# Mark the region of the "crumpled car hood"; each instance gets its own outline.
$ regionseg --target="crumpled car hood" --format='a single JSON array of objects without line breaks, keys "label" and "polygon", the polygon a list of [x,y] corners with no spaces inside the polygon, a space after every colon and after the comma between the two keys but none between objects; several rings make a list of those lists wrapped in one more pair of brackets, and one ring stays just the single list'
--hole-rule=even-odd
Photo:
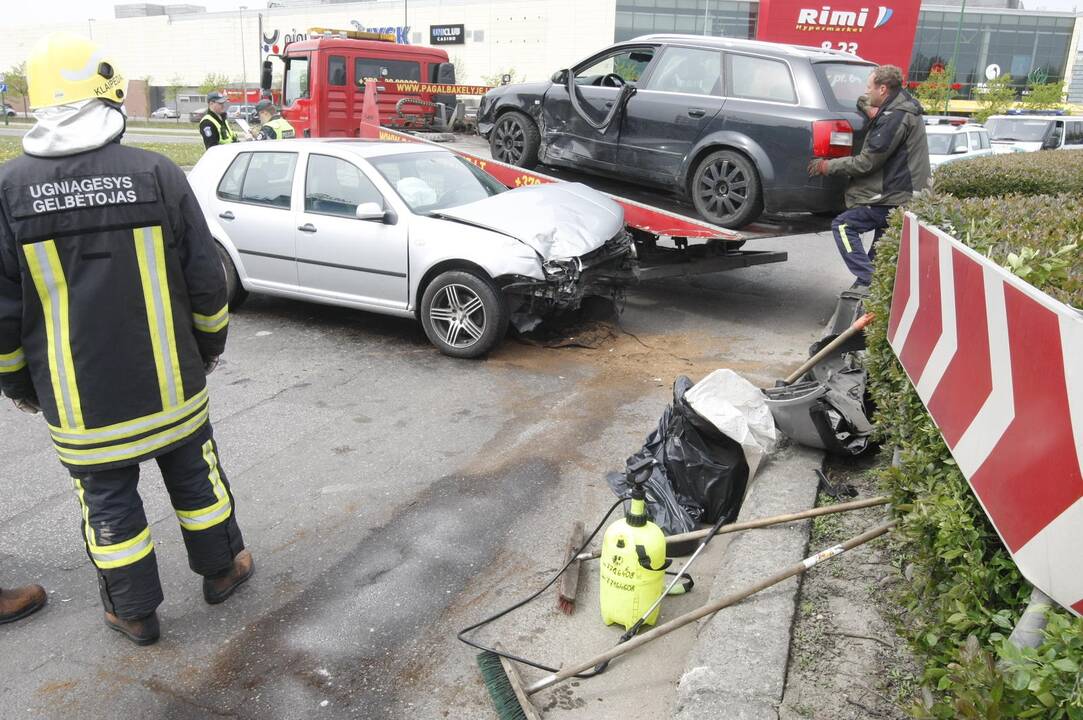
[{"label": "crumpled car hood", "polygon": [[580,183],[554,183],[518,188],[475,202],[438,211],[435,215],[456,220],[514,237],[534,249],[544,261],[582,256],[600,247],[620,232],[624,224],[623,209],[610,198]]}]

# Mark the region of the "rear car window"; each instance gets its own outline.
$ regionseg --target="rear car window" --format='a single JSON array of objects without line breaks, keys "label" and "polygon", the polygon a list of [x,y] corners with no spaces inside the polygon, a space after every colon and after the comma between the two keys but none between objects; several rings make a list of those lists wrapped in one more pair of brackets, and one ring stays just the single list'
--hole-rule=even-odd
[{"label": "rear car window", "polygon": [[652,72],[644,89],[702,95],[721,96],[721,54],[717,51],[676,47],[670,47],[665,50],[657,66]]},{"label": "rear car window", "polygon": [[420,64],[417,62],[376,58],[355,58],[355,74],[356,82],[360,84],[364,79],[369,78],[392,80],[421,81],[421,75]]},{"label": "rear car window", "polygon": [[733,54],[727,54],[727,75],[730,80],[730,97],[788,103],[797,103],[797,98],[789,68],[785,62],[761,57]]},{"label": "rear car window", "polygon": [[854,111],[857,100],[865,91],[868,77],[874,66],[865,64],[834,62],[812,63],[813,68],[825,97],[828,107],[837,110]]},{"label": "rear car window", "polygon": [[250,152],[251,158],[244,176],[240,201],[286,209],[290,208],[293,178],[297,159],[296,153],[276,152]]}]

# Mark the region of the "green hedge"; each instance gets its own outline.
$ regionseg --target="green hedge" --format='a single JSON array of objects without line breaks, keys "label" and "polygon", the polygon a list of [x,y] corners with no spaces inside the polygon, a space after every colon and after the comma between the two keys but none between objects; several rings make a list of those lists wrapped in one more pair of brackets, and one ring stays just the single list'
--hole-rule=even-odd
[{"label": "green hedge", "polygon": [[937,192],[950,194],[960,198],[1001,196],[1011,194],[1036,195],[1041,194],[1052,195],[1060,193],[1083,194],[1083,152],[1069,151],[1042,151],[998,155],[948,163],[938,168],[934,175],[934,185]]},{"label": "green hedge", "polygon": [[[896,212],[891,227],[877,247],[876,271],[867,308],[883,319],[868,329],[870,390],[877,405],[876,425],[886,446],[902,448],[900,467],[882,471],[882,483],[901,522],[896,535],[905,577],[901,598],[908,613],[901,629],[924,662],[925,702],[911,709],[916,717],[969,718],[980,720],[1022,717],[1083,719],[1083,683],[1078,670],[1083,661],[1083,622],[1063,611],[1055,612],[1041,648],[1019,652],[1005,640],[1025,606],[1030,591],[982,510],[885,338],[903,215]],[[1083,308],[1083,215],[1076,195],[960,199],[946,194],[926,194],[907,208],[1066,303]],[[1009,671],[997,671],[996,662],[1009,662]]]}]

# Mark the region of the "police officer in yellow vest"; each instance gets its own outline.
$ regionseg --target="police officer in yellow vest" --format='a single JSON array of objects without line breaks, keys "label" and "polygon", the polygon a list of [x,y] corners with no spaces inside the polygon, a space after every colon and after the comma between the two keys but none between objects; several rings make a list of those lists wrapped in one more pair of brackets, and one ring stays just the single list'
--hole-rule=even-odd
[{"label": "police officer in yellow vest", "polygon": [[290,139],[295,137],[295,131],[292,125],[280,115],[271,101],[264,98],[257,103],[256,108],[261,124],[261,128],[256,140]]},{"label": "police officer in yellow vest", "polygon": [[208,110],[199,123],[199,131],[206,148],[221,144],[228,144],[237,141],[225,115],[227,99],[221,92],[213,91],[207,95],[208,105]]}]

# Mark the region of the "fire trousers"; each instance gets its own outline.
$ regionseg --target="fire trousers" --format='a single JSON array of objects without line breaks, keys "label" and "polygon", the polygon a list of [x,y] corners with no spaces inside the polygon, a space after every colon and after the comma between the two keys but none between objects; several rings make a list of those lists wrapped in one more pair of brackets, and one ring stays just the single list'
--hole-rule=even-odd
[{"label": "fire trousers", "polygon": [[[152,613],[163,600],[154,546],[138,489],[139,465],[104,470],[73,473],[73,485],[82,510],[81,528],[89,557],[97,569],[101,598],[105,609],[123,619],[139,619]],[[199,575],[212,576],[231,569],[233,557],[245,547],[235,516],[234,501],[224,472],[218,459],[218,451],[209,422],[185,443],[155,458],[160,469],[180,526],[191,569]]]},{"label": "fire trousers", "polygon": [[[893,208],[888,206],[855,206],[838,215],[832,222],[832,230],[837,247],[847,267],[856,278],[859,284],[870,286],[873,273],[873,260],[875,256],[875,245],[888,225],[887,218]],[[861,233],[875,231],[867,253],[861,241]]]}]

